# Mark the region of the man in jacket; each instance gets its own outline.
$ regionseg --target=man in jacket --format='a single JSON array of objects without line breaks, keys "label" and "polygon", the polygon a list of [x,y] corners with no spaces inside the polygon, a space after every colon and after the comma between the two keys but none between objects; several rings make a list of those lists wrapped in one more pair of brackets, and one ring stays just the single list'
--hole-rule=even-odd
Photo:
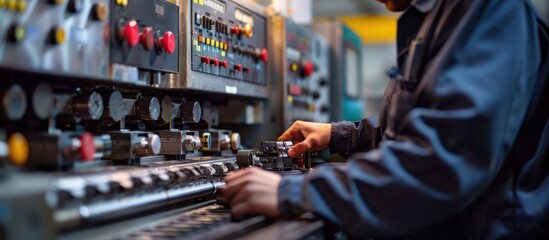
[{"label": "man in jacket", "polygon": [[279,139],[296,143],[288,154],[296,156],[308,150],[327,149],[348,158],[347,164],[322,166],[310,174],[284,177],[255,168],[246,169],[228,176],[223,194],[231,204],[234,215],[257,213],[275,217],[295,215],[307,211],[313,212],[339,227],[351,237],[408,237],[428,239],[468,238],[487,239],[534,237],[549,217],[549,129],[547,99],[547,62],[547,39],[529,0],[498,1],[487,0],[379,0],[391,11],[405,10],[398,23],[398,69],[394,70],[386,91],[379,118],[365,119],[358,123],[344,122],[327,124],[296,121]]}]

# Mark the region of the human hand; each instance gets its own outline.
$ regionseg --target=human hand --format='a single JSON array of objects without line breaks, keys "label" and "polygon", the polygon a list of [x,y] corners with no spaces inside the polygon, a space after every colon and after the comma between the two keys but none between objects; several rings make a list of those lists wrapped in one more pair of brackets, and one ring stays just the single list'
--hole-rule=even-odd
[{"label": "human hand", "polygon": [[295,144],[288,152],[289,157],[296,157],[303,154],[307,151],[318,151],[326,149],[329,146],[331,133],[331,124],[327,123],[316,123],[312,122],[296,121],[292,125],[287,131],[278,138],[278,141],[291,141]]},{"label": "human hand", "polygon": [[256,167],[252,167],[229,173],[225,178],[225,185],[221,190],[221,192],[226,201],[230,204],[233,216],[237,218],[249,214],[260,214],[275,218],[279,216],[278,190],[281,180],[281,176],[277,174],[260,169]]}]

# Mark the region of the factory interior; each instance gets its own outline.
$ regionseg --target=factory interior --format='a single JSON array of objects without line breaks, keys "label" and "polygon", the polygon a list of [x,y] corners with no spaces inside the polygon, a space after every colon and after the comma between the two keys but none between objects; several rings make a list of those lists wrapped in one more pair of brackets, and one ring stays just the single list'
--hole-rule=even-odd
[{"label": "factory interior", "polygon": [[306,240],[339,239],[549,239],[549,27],[549,0],[101,0],[0,0],[0,240],[53,239],[219,239]]}]

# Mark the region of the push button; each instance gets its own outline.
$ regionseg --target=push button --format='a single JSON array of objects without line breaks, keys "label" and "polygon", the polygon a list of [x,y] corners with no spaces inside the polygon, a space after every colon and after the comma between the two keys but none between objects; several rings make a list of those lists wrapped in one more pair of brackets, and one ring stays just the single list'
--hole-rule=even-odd
[{"label": "push button", "polygon": [[201,62],[206,64],[210,64],[210,58],[206,56],[202,56],[201,58]]},{"label": "push button", "polygon": [[90,133],[84,133],[84,134],[80,136],[79,140],[81,145],[79,149],[79,154],[82,161],[90,161],[94,160],[95,150],[94,140],[94,136]]},{"label": "push button", "polygon": [[264,63],[268,62],[268,50],[264,48],[265,49],[262,49],[259,55],[259,57]]},{"label": "push button", "polygon": [[143,47],[146,51],[149,51],[153,49],[155,45],[154,41],[155,39],[154,33],[153,29],[149,27],[145,27],[143,31],[140,36],[140,41]]},{"label": "push button", "polygon": [[168,31],[164,33],[164,35],[157,40],[157,43],[161,49],[162,49],[169,54],[171,54],[175,52],[176,46],[175,35],[170,31]]},{"label": "push button", "polygon": [[92,18],[97,21],[102,21],[106,19],[108,12],[106,4],[100,2],[95,4],[94,4],[92,8]]},{"label": "push button", "polygon": [[18,133],[16,133],[11,135],[7,142],[8,146],[8,158],[11,163],[17,166],[21,166],[25,164],[27,162],[29,153],[29,147],[28,143],[23,135]]},{"label": "push button", "polygon": [[128,0],[115,0],[115,3],[120,6],[125,7],[128,5]]},{"label": "push button", "polygon": [[23,41],[25,39],[26,35],[26,29],[24,26],[20,25],[14,25],[9,29],[8,34],[8,40],[14,43],[18,43]]},{"label": "push button", "polygon": [[125,40],[130,47],[136,46],[139,42],[140,36],[139,31],[139,27],[137,21],[133,20],[131,20],[126,23],[120,30],[120,37]]},{"label": "push button", "polygon": [[51,30],[51,35],[52,43],[59,45],[64,43],[66,39],[66,35],[65,30],[61,27],[56,27]]},{"label": "push button", "polygon": [[26,10],[27,6],[27,1],[25,0],[19,0],[21,1],[17,1],[16,7],[16,11],[20,12],[24,12]]},{"label": "push button", "polygon": [[82,11],[83,5],[83,0],[70,0],[68,6],[68,10],[73,13],[78,13]]}]

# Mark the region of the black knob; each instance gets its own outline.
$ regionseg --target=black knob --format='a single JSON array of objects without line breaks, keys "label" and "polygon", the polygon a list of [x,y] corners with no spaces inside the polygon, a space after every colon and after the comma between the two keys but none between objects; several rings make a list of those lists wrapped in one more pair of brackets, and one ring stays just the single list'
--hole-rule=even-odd
[{"label": "black knob", "polygon": [[168,95],[162,94],[158,94],[154,96],[154,97],[158,99],[159,103],[159,109],[160,107],[158,119],[154,121],[150,121],[146,123],[155,125],[160,126],[164,125],[168,123],[172,120],[173,112],[173,103],[171,99]]},{"label": "black knob", "polygon": [[104,104],[102,96],[98,92],[92,91],[94,92],[88,92],[75,96],[72,100],[72,110],[75,117],[80,118],[86,120],[96,120],[100,119],[103,114],[104,108]]},{"label": "black knob", "polygon": [[328,84],[328,80],[324,78],[321,78],[319,81],[319,85],[322,87],[327,85]]},{"label": "black knob", "polygon": [[78,13],[82,11],[83,7],[83,0],[70,0],[68,4],[68,10],[73,13]]},{"label": "black knob", "polygon": [[313,92],[312,96],[313,100],[314,98],[315,100],[320,98],[320,93],[318,91],[314,91],[316,92]]},{"label": "black knob", "polygon": [[327,106],[322,106],[320,110],[320,111],[324,113],[329,112],[329,107]]},{"label": "black knob", "polygon": [[202,116],[202,110],[201,106],[198,102],[192,101],[187,101],[189,102],[185,102],[181,108],[181,113],[180,113],[182,118],[185,123],[197,123],[201,120]]},{"label": "black knob", "polygon": [[149,96],[145,96],[138,100],[138,101],[136,105],[136,113],[141,120],[148,121],[155,121],[159,119],[161,111],[161,107],[160,102],[156,97]]}]

